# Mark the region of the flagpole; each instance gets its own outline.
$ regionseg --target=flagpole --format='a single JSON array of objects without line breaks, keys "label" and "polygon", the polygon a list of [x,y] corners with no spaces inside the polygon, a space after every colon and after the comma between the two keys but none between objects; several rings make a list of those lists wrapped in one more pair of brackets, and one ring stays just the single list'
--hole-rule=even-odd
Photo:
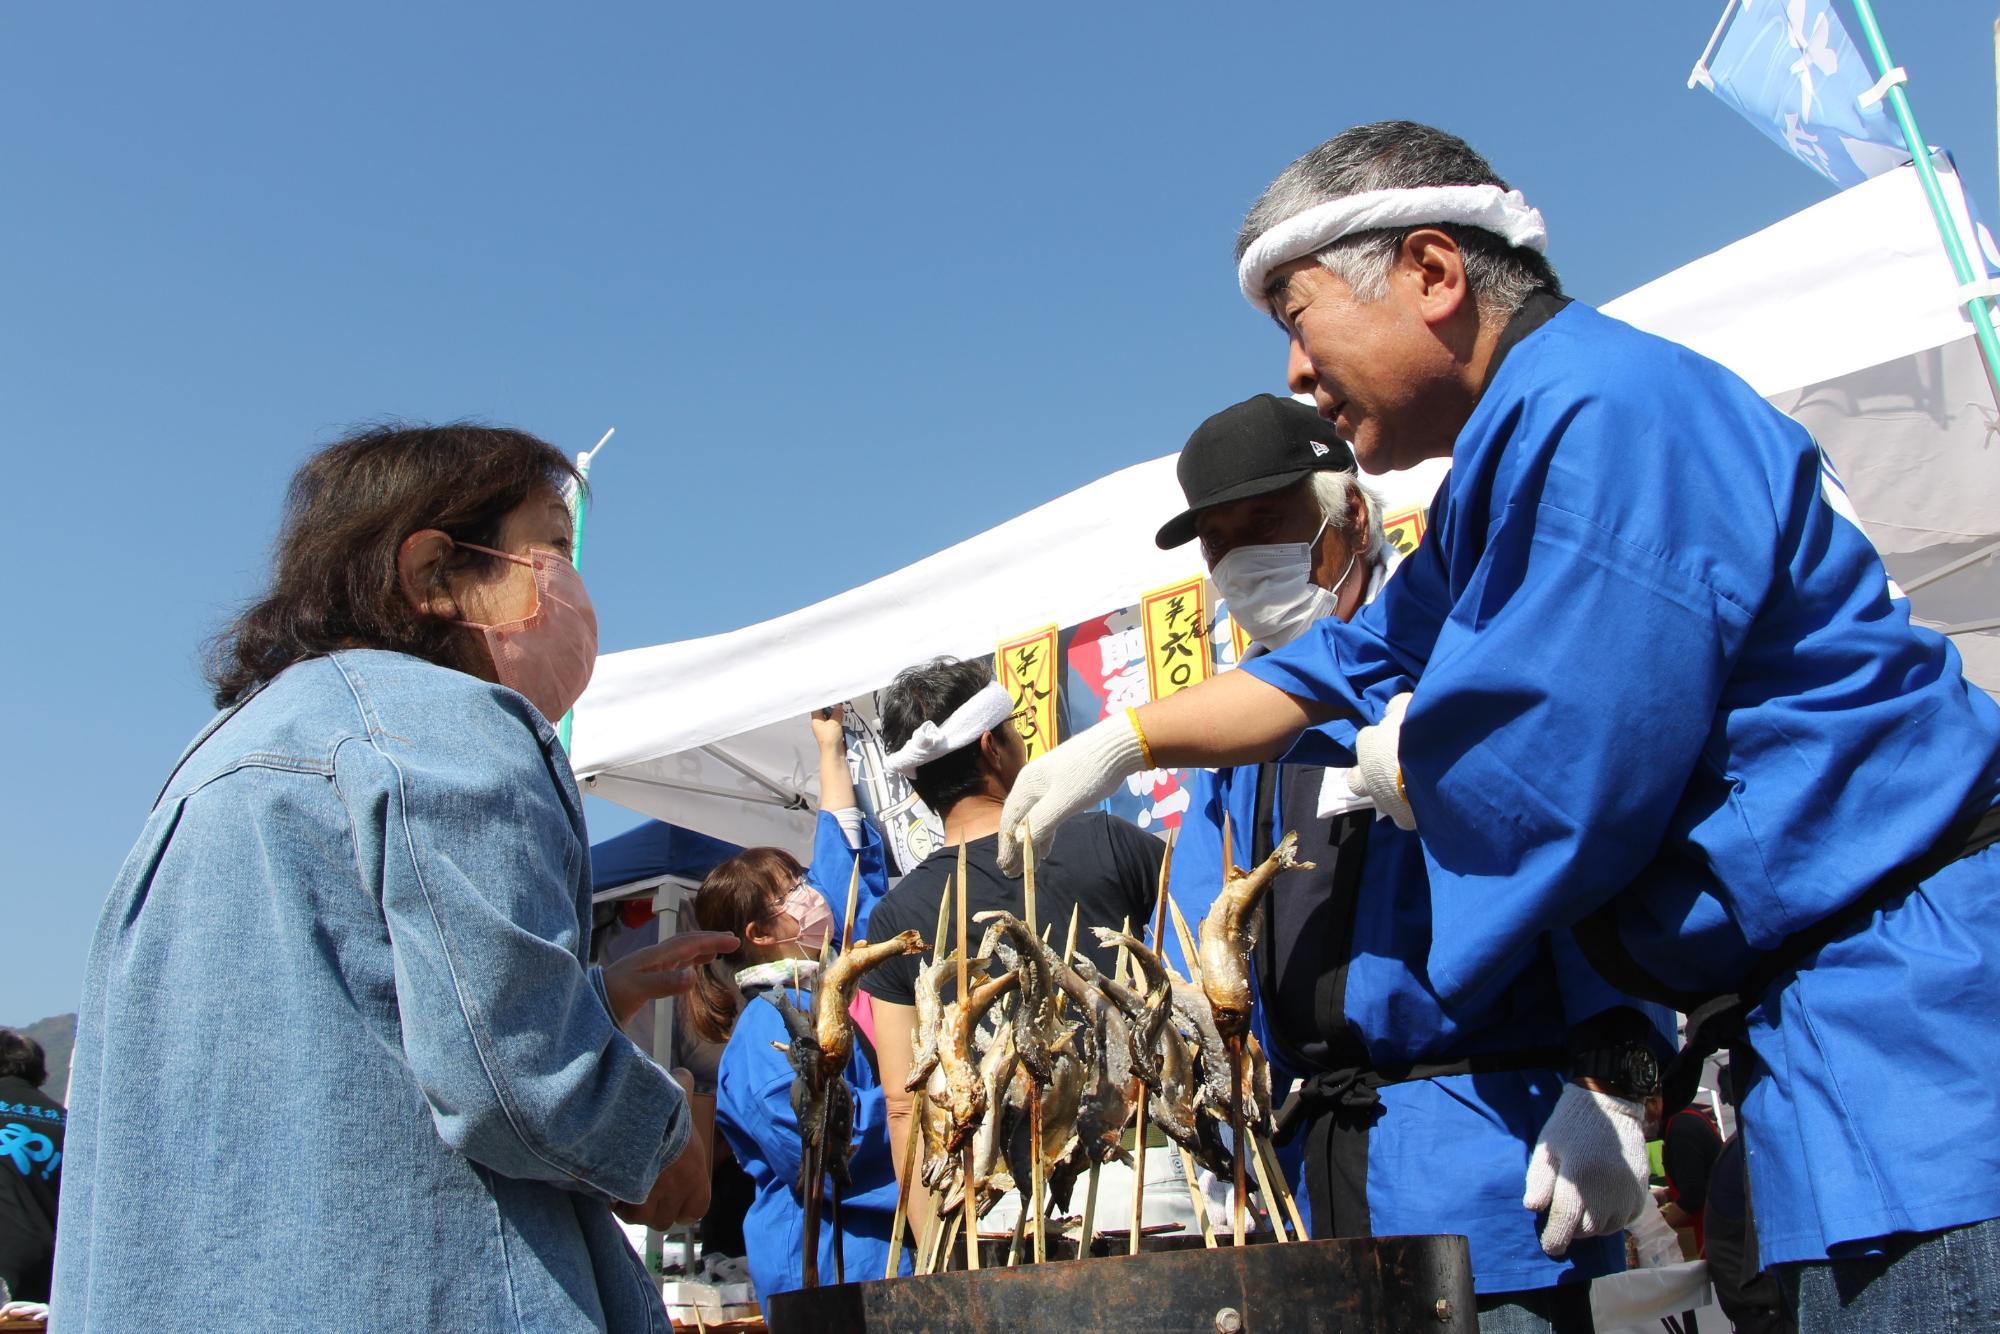
[{"label": "flagpole", "polygon": [[[1739,0],[1729,0],[1710,38],[1687,81],[1687,88],[1693,90],[1698,84],[1710,87],[1713,92],[1713,85],[1706,68],[1707,63],[1737,7]],[[1995,39],[2000,42],[2000,35]]]},{"label": "flagpole", "polygon": [[[569,500],[569,508],[572,520],[572,562],[580,571],[588,510],[588,478],[593,459],[615,432],[615,427],[607,430],[592,449],[579,453],[576,463],[578,483]],[[573,709],[560,720],[557,728],[558,736],[565,752],[569,752],[572,735],[574,714]]]},{"label": "flagpole", "polygon": [[1974,327],[1995,405],[2000,405],[2000,336],[1996,336],[1990,304],[1985,296],[1967,296],[1963,289],[1982,278],[1972,267],[1931,160],[1928,144],[1919,130],[1904,87],[1905,79],[1892,61],[1869,0],[1851,0],[1881,80],[1877,87],[1887,84],[1886,100],[1905,140],[1959,286],[1963,305]]}]

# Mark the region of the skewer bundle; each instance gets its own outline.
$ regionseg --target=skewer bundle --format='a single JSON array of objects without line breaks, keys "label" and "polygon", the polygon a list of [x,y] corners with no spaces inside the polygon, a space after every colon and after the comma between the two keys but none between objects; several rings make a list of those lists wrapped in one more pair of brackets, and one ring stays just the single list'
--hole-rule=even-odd
[{"label": "skewer bundle", "polygon": [[[1254,908],[1279,871],[1297,866],[1290,835],[1264,864],[1247,873],[1230,864],[1225,826],[1224,885],[1198,933],[1190,930],[1166,892],[1173,845],[1161,870],[1150,945],[1124,930],[1095,930],[1100,942],[1119,948],[1119,968],[1109,978],[1076,949],[1075,915],[1060,954],[1038,933],[1032,852],[1024,855],[1024,914],[980,913],[985,937],[972,948],[966,900],[964,849],[942,900],[930,967],[920,971],[910,1129],[902,1147],[902,1187],[885,1278],[897,1271],[911,1189],[930,1192],[932,1222],[918,1246],[917,1272],[929,1274],[948,1264],[961,1234],[966,1268],[979,1268],[978,1220],[1012,1190],[1023,1198],[1007,1261],[1015,1264],[1030,1236],[1032,1260],[1046,1260],[1050,1205],[1066,1214],[1077,1180],[1087,1180],[1077,1241],[1078,1255],[1088,1254],[1097,1232],[1098,1175],[1107,1160],[1132,1164],[1135,1181],[1127,1248],[1138,1252],[1148,1135],[1159,1130],[1175,1149],[1205,1243],[1217,1244],[1194,1172],[1197,1163],[1235,1183],[1235,1245],[1248,1241],[1247,1201],[1252,1179],[1278,1241],[1305,1239],[1305,1230],[1269,1141],[1272,1111],[1268,1066],[1249,1029],[1248,961]],[[1178,975],[1161,955],[1170,913],[1192,979]],[[947,922],[956,918],[956,949],[941,952]],[[945,1005],[941,988],[954,971],[957,995]]]}]

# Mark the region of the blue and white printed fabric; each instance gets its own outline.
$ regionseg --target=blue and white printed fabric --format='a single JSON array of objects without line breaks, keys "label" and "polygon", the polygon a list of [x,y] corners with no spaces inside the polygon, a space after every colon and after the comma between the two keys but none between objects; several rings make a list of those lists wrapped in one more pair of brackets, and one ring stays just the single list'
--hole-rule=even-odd
[{"label": "blue and white printed fabric", "polygon": [[1695,78],[1790,154],[1843,189],[1910,161],[1911,155],[1883,100],[1864,108],[1858,99],[1876,83],[1874,72],[1852,42],[1828,0],[1739,0],[1713,53],[1695,72]]}]

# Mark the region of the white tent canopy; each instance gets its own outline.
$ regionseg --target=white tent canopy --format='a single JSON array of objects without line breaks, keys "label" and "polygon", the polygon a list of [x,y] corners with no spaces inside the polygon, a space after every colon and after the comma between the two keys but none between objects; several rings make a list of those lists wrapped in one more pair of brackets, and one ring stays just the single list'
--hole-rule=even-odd
[{"label": "white tent canopy", "polygon": [[[1913,169],[1881,176],[1655,281],[1606,307],[1607,313],[1684,343],[1730,366],[1779,406],[1809,424],[1836,464],[1863,522],[1924,623],[1952,632],[1974,680],[1991,691],[2000,681],[2000,459],[1992,400]],[[940,654],[985,655],[1006,637],[1040,625],[1068,626],[1137,603],[1143,593],[1200,572],[1195,548],[1158,552],[1151,534],[1182,503],[1170,455],[1127,468],[893,574],[795,613],[727,634],[603,656],[576,716],[574,766],[588,792],[729,841],[803,846],[809,841],[817,757],[802,717],[812,708],[879,689],[901,668]],[[1388,491],[1389,508],[1424,503],[1444,472],[1442,463],[1371,481]]]}]

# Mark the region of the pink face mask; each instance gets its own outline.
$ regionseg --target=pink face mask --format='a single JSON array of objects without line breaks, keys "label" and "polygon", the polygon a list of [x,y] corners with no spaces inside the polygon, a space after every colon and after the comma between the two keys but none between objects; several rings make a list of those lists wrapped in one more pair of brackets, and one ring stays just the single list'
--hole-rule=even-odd
[{"label": "pink face mask", "polygon": [[833,916],[830,905],[819,891],[801,882],[779,905],[778,913],[798,923],[798,934],[790,940],[776,943],[797,943],[815,955],[823,948],[831,933]]},{"label": "pink face mask", "polygon": [[533,611],[524,619],[497,625],[459,622],[482,631],[500,684],[523,694],[552,725],[568,713],[590,682],[597,653],[597,625],[594,610],[579,573],[570,561],[551,551],[534,548],[528,558],[468,543],[458,544],[534,570],[537,599]]}]

